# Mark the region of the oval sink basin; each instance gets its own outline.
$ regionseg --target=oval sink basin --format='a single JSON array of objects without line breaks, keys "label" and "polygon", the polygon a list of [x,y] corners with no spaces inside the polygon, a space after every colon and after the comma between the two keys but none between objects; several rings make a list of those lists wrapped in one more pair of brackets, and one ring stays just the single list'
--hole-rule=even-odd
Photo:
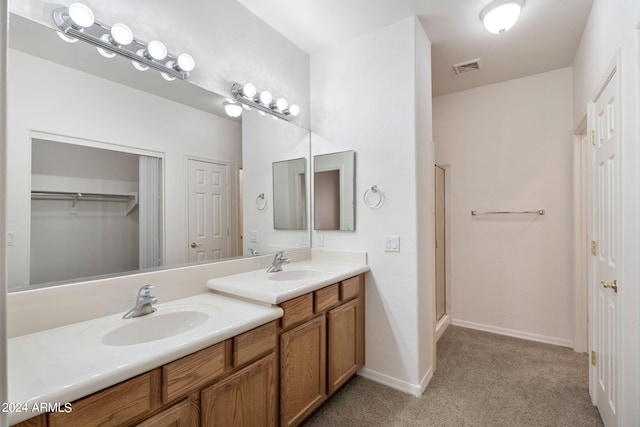
[{"label": "oval sink basin", "polygon": [[127,323],[107,333],[102,337],[101,342],[106,345],[113,346],[121,346],[137,344],[163,339],[183,333],[193,329],[203,324],[209,318],[208,314],[197,311],[175,311],[177,312],[159,313],[155,313],[146,317],[142,316],[136,319],[123,319],[123,323],[131,320],[135,323]]},{"label": "oval sink basin", "polygon": [[268,277],[269,280],[280,281],[288,281],[305,280],[313,278],[319,276],[320,272],[313,270],[287,270],[279,272],[273,274]]},{"label": "oval sink basin", "polygon": [[213,305],[189,304],[187,305],[159,306],[156,312],[130,319],[123,319],[121,315],[111,316],[103,321],[96,323],[80,332],[77,336],[78,340],[87,345],[127,346],[146,343],[176,336],[193,330],[199,327],[209,320],[220,309]]}]

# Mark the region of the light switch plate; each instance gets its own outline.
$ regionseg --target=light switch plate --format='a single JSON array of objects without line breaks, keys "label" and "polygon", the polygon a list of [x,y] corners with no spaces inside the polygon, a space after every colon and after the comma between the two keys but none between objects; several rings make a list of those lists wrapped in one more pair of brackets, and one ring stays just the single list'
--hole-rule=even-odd
[{"label": "light switch plate", "polygon": [[385,252],[399,252],[400,250],[400,237],[398,236],[386,236],[384,237],[385,241]]},{"label": "light switch plate", "polygon": [[258,243],[258,232],[256,231],[250,231],[249,235],[250,237],[250,242],[253,243]]}]

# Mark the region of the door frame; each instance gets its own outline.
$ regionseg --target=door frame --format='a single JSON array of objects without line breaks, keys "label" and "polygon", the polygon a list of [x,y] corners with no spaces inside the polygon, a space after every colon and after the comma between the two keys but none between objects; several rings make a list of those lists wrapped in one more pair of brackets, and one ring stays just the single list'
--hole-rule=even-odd
[{"label": "door frame", "polygon": [[590,223],[591,219],[590,212],[590,146],[587,128],[587,114],[573,133],[573,199],[574,221],[574,313],[573,346],[574,351],[585,353],[589,350],[589,327],[588,323],[589,313],[589,299],[588,295],[589,285],[589,249]]},{"label": "door frame", "polygon": [[[435,163],[435,167],[439,167],[444,170],[445,190],[445,281],[445,315],[439,320],[435,319],[435,342],[437,342],[450,324],[452,323],[452,294],[451,271],[451,226],[452,222],[451,217],[451,180],[450,176],[451,170],[451,165]],[[436,295],[436,284],[434,275],[434,302]],[[434,308],[434,319],[436,315],[436,311]]]},{"label": "door frame", "polygon": [[[606,69],[587,106],[588,137],[595,128],[595,101],[613,78],[617,80],[616,94],[617,106],[616,128],[622,133],[622,122],[621,81],[620,76],[621,72],[621,57],[619,49]],[[588,340],[589,354],[596,353],[596,357],[601,354],[600,350],[597,346],[597,323],[596,319],[597,311],[597,291],[599,285],[595,279],[595,258],[588,254],[588,279],[589,283],[588,300],[588,318],[593,320],[588,322]],[[618,157],[619,165],[617,173],[618,187],[618,195],[615,209],[617,216],[615,220],[618,224],[616,248],[619,263],[618,268],[620,275],[624,269],[623,264],[624,260],[622,238],[622,211],[624,192],[619,188],[622,184],[622,139],[620,139],[618,150]],[[617,406],[616,411],[619,423],[621,420],[622,384],[621,377],[622,341],[620,333],[622,322],[623,303],[619,295],[615,319],[615,329],[618,336],[616,340],[617,369],[615,382],[616,386]],[[589,390],[593,404],[597,406],[598,401],[597,380],[597,365],[589,364]],[[595,203],[589,203],[589,241],[593,240],[595,223],[593,225]],[[591,181],[593,174],[593,165],[590,160],[588,167],[589,196],[591,201],[593,195]],[[624,286],[624,280],[620,281]],[[621,275],[620,279],[624,279]]]}]

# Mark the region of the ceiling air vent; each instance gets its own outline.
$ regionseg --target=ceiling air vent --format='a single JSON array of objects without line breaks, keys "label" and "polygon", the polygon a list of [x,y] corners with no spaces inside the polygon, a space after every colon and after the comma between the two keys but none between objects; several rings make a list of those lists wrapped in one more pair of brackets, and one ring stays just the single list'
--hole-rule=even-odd
[{"label": "ceiling air vent", "polygon": [[480,70],[480,61],[481,60],[477,59],[472,60],[452,65],[457,75],[460,75],[469,73]]}]

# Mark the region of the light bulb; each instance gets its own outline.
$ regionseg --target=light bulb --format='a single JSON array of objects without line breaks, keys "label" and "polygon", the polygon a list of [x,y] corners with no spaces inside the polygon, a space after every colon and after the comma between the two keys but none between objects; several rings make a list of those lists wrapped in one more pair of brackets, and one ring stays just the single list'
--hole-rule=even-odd
[{"label": "light bulb", "polygon": [[168,81],[172,81],[176,78],[166,73],[162,72],[161,73],[162,77],[166,80]]},{"label": "light bulb", "polygon": [[298,105],[294,104],[293,103],[290,107],[289,105],[288,112],[289,114],[294,117],[298,116],[300,112],[300,108]]},{"label": "light bulb", "polygon": [[500,0],[495,0],[481,11],[480,17],[488,31],[495,34],[500,34],[505,32],[511,28],[518,20],[524,1],[518,0],[512,0],[508,1]]},{"label": "light bulb", "polygon": [[180,55],[179,55],[177,59],[177,63],[180,70],[188,72],[193,70],[195,67],[195,61],[194,59],[191,55],[184,53]]},{"label": "light bulb", "polygon": [[115,23],[111,29],[111,36],[116,43],[123,46],[130,44],[133,40],[133,34],[130,28],[124,24],[120,23]]},{"label": "light bulb", "polygon": [[77,27],[81,27],[86,28],[90,27],[95,23],[95,18],[93,13],[90,8],[83,4],[79,3],[72,3],[68,9],[69,16],[73,22]]},{"label": "light bulb", "polygon": [[275,104],[278,110],[282,111],[286,110],[288,106],[288,102],[283,98],[279,98],[276,102]]},{"label": "light bulb", "polygon": [[242,93],[245,97],[250,98],[254,98],[257,92],[257,91],[256,87],[252,84],[248,83],[244,85],[242,89]]},{"label": "light bulb", "polygon": [[249,111],[253,109],[249,106],[244,104],[242,104],[242,108],[245,110]]},{"label": "light bulb", "polygon": [[[97,47],[97,52],[98,50],[99,54],[106,58],[112,58],[116,56],[116,54],[105,49],[100,47]],[[110,35],[108,34],[104,34],[99,38],[103,41],[107,43],[110,43]]]},{"label": "light bulb", "polygon": [[264,91],[260,93],[259,100],[263,105],[268,105],[272,102],[273,98],[272,94],[271,93],[267,91]]},{"label": "light bulb", "polygon": [[161,42],[157,40],[153,40],[148,44],[145,57],[148,55],[148,59],[161,60],[165,59],[168,53],[166,46]]},{"label": "light bulb", "polygon": [[74,43],[78,41],[78,39],[70,36],[62,32],[58,31],[57,33],[60,38],[64,41],[70,43]]},{"label": "light bulb", "polygon": [[225,101],[223,104],[226,114],[230,116],[231,117],[238,117],[242,114],[243,108],[238,104],[233,102]]},{"label": "light bulb", "polygon": [[[141,71],[145,71],[149,69],[149,67],[141,63],[136,61],[132,61],[133,66],[138,70]],[[140,49],[135,53],[139,56],[143,57],[145,52],[144,49]]]}]

